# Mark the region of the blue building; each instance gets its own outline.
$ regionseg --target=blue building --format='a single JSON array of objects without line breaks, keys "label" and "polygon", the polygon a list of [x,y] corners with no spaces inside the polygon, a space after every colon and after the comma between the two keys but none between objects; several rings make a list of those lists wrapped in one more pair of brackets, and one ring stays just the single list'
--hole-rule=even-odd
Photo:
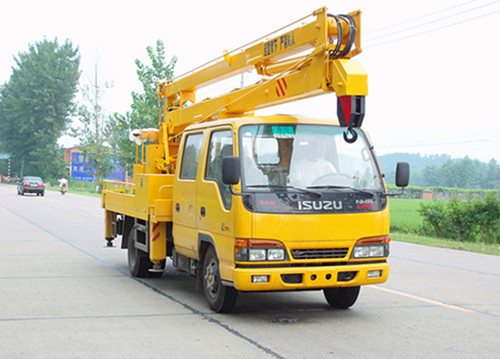
[{"label": "blue building", "polygon": [[[71,152],[70,173],[71,178],[80,181],[84,181],[91,182],[95,181],[93,170],[87,162],[86,160],[86,156],[79,152]],[[113,160],[113,164],[116,166],[111,174],[106,177],[106,179],[115,180],[126,181],[126,172],[119,164],[118,159],[116,154],[112,154]]]}]

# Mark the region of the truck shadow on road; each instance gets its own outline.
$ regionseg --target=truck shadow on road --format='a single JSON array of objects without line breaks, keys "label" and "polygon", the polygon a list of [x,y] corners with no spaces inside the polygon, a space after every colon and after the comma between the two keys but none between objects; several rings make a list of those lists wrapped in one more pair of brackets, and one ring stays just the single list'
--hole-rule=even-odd
[{"label": "truck shadow on road", "polygon": [[161,278],[154,278],[136,279],[141,283],[163,296],[196,314],[237,317],[249,321],[266,321],[281,324],[289,324],[320,321],[335,318],[356,318],[360,316],[367,316],[365,311],[357,311],[355,305],[352,309],[340,310],[330,307],[326,301],[321,290],[309,291],[279,292],[240,292],[235,308],[230,314],[218,314],[211,311],[201,289],[196,289],[196,279],[178,271],[168,264],[165,271]]}]

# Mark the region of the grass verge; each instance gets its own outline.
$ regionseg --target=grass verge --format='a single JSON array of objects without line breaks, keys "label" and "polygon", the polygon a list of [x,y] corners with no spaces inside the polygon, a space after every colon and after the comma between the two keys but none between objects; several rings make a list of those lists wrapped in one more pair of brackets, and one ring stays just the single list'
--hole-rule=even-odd
[{"label": "grass verge", "polygon": [[463,242],[440,238],[424,236],[417,234],[420,230],[423,224],[421,215],[418,213],[421,203],[428,203],[428,200],[410,199],[395,199],[390,199],[391,219],[391,236],[393,240],[398,241],[436,247],[462,250],[485,254],[495,255],[500,256],[500,244],[488,245],[481,242]]},{"label": "grass verge", "polygon": [[[68,191],[67,194],[77,194],[95,197],[101,197],[101,193],[90,192],[88,189],[75,187],[71,187]],[[55,191],[59,192],[59,187],[55,186],[48,186],[47,185],[46,190]]]},{"label": "grass verge", "polygon": [[397,241],[422,245],[434,247],[461,250],[484,254],[495,255],[500,256],[500,245],[487,245],[483,243],[473,242],[461,242],[445,239],[422,236],[415,234],[397,232],[393,232],[391,235],[392,240]]}]

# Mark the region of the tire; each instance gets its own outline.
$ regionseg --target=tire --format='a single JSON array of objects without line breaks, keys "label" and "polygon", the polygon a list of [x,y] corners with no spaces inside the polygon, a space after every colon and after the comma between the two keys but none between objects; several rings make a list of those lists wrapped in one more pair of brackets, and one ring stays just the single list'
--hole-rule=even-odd
[{"label": "tire", "polygon": [[331,306],[338,309],[346,309],[352,306],[356,301],[358,297],[360,291],[360,287],[359,286],[355,287],[348,287],[326,288],[323,290],[325,298],[330,305]]},{"label": "tire", "polygon": [[146,253],[136,248],[134,244],[135,234],[135,230],[132,228],[128,235],[127,241],[128,247],[128,264],[130,273],[135,277],[144,277],[148,275],[149,270],[151,263]]},{"label": "tire", "polygon": [[204,294],[211,309],[218,313],[228,313],[234,308],[237,299],[238,291],[232,287],[225,286],[221,281],[219,267],[219,262],[214,248],[210,245],[205,255],[203,263],[202,278]]}]

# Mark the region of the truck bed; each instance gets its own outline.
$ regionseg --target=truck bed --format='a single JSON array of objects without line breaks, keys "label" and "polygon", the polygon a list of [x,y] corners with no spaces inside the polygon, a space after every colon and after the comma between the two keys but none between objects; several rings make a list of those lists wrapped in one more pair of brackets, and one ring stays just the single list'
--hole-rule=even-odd
[{"label": "truck bed", "polygon": [[105,180],[102,195],[102,208],[108,211],[150,221],[154,223],[159,222],[168,222],[172,221],[172,203],[174,174],[135,174],[133,183]]}]

